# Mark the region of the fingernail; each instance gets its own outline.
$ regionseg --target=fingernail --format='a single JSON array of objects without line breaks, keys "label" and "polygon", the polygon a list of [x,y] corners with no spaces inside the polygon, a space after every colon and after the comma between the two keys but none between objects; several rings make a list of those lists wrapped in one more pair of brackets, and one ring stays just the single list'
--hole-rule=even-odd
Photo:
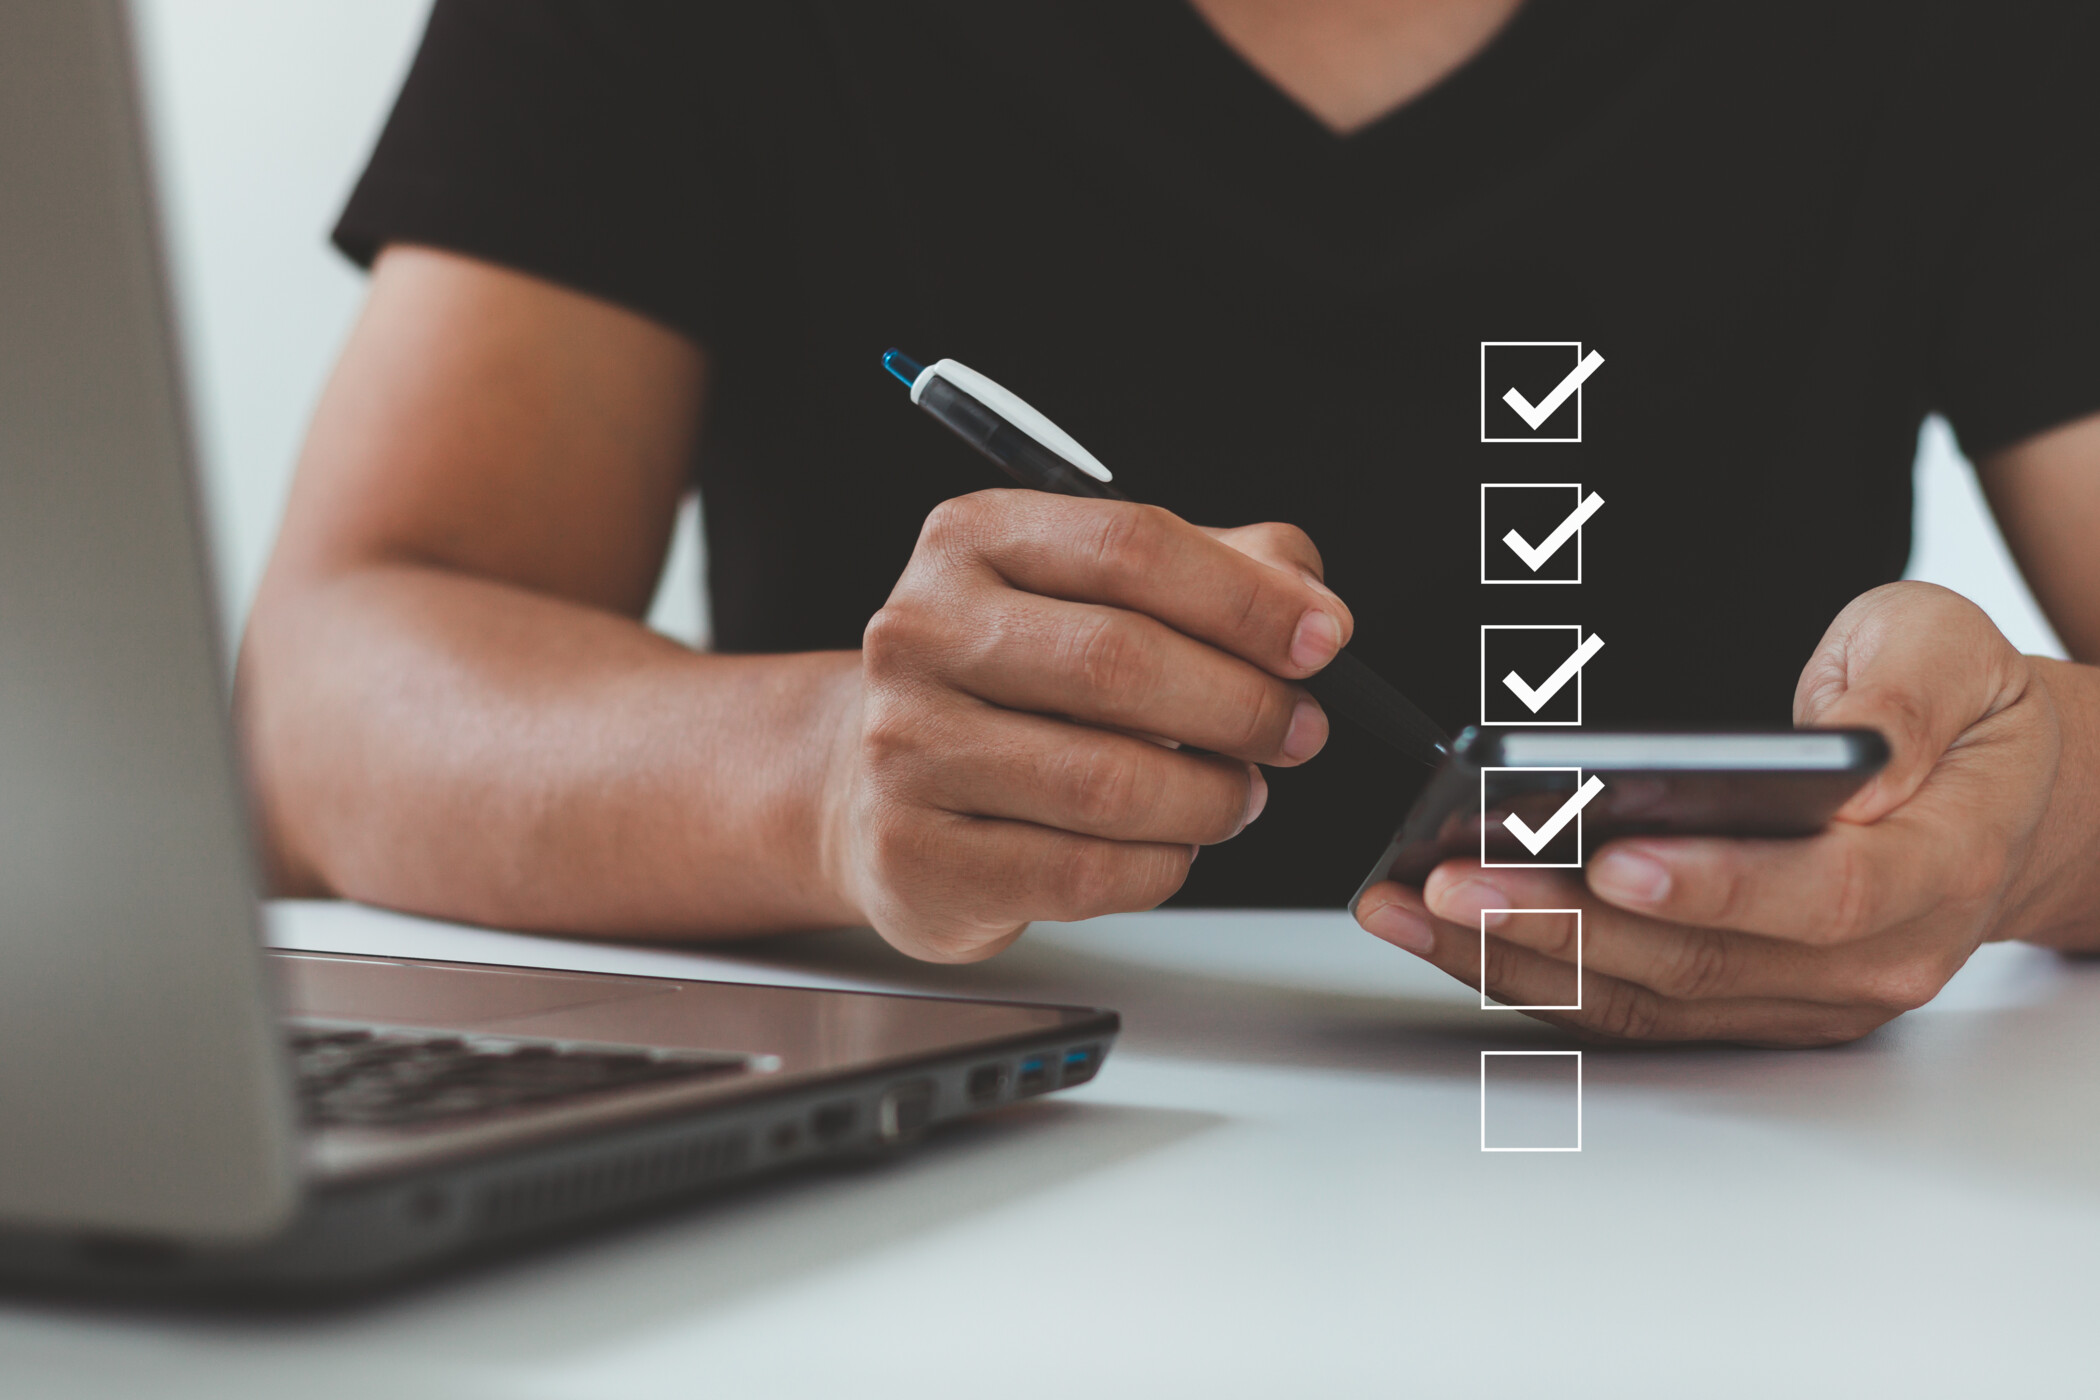
[{"label": "fingernail", "polygon": [[1324,745],[1328,736],[1328,722],[1323,711],[1316,701],[1306,698],[1298,702],[1282,745],[1283,754],[1294,762],[1304,762],[1317,754]]},{"label": "fingernail", "polygon": [[1589,872],[1589,883],[1598,893],[1616,902],[1644,905],[1652,905],[1660,902],[1669,894],[1672,876],[1666,866],[1651,856],[1633,850],[1621,850],[1608,853],[1593,864]]},{"label": "fingernail", "polygon": [[1250,785],[1246,809],[1238,830],[1243,831],[1260,816],[1265,807],[1268,795],[1268,787],[1265,777],[1257,765],[1250,764]]},{"label": "fingernail", "polygon": [[1449,921],[1491,930],[1501,927],[1507,920],[1511,900],[1505,891],[1484,880],[1468,878],[1440,893],[1433,903],[1437,914]]},{"label": "fingernail", "polygon": [[1396,904],[1382,904],[1362,911],[1359,920],[1365,929],[1381,939],[1420,956],[1427,956],[1434,950],[1434,933],[1429,923],[1418,915]]},{"label": "fingernail", "polygon": [[1341,648],[1341,629],[1335,618],[1326,611],[1315,609],[1305,613],[1295,631],[1289,654],[1294,664],[1306,670],[1318,669],[1331,661]]}]

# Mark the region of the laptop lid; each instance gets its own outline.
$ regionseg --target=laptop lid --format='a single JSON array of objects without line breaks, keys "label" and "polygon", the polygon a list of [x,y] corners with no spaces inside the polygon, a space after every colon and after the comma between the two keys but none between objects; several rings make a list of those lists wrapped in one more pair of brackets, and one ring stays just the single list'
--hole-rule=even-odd
[{"label": "laptop lid", "polygon": [[291,1111],[259,945],[255,888],[228,728],[223,665],[193,497],[189,453],[141,132],[127,13],[119,0],[0,0],[0,1220],[9,1224],[234,1238],[263,1232],[287,1218],[296,1200]]}]

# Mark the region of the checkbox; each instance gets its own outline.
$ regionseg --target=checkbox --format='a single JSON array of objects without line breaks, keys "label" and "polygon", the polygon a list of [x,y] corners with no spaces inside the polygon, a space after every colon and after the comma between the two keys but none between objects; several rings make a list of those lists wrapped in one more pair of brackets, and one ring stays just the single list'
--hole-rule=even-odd
[{"label": "checkbox", "polygon": [[1492,868],[1579,868],[1583,865],[1582,811],[1605,786],[1599,778],[1585,775],[1580,768],[1536,767],[1484,767],[1481,771],[1481,865]]},{"label": "checkbox", "polygon": [[1580,584],[1583,580],[1584,526],[1604,503],[1594,491],[1585,495],[1580,483],[1486,483],[1481,486],[1481,584]]},{"label": "checkbox", "polygon": [[1581,443],[1583,435],[1583,392],[1586,381],[1603,365],[1603,357],[1595,351],[1586,352],[1580,341],[1544,342],[1481,342],[1481,442],[1486,443]]},{"label": "checkbox", "polygon": [[1482,726],[1570,727],[1582,724],[1583,670],[1603,647],[1602,639],[1575,624],[1485,624],[1480,633],[1481,675],[1480,722]]},{"label": "checkbox", "polygon": [[1486,1152],[1579,1152],[1582,1148],[1582,1051],[1482,1051],[1481,1056],[1481,1151]]},{"label": "checkbox", "polygon": [[[1482,910],[1480,927],[1481,1010],[1541,1011],[1578,1011],[1582,1009],[1582,911],[1578,909],[1525,909],[1521,910]],[[1528,1004],[1509,1003],[1493,1000],[1485,985],[1488,930],[1486,922],[1488,916],[1495,913],[1503,914],[1508,920],[1553,918],[1572,921],[1575,958],[1571,973],[1571,985],[1560,1001]]]}]

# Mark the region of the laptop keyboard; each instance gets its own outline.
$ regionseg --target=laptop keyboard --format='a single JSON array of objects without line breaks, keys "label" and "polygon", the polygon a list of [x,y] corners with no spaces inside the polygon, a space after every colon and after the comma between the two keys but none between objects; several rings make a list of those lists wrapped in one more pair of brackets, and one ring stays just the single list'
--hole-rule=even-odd
[{"label": "laptop keyboard", "polygon": [[667,1054],[585,1047],[476,1035],[471,1037],[365,1027],[293,1026],[290,1030],[300,1106],[310,1127],[397,1127],[478,1116],[649,1085],[727,1078],[748,1072],[742,1057]]}]

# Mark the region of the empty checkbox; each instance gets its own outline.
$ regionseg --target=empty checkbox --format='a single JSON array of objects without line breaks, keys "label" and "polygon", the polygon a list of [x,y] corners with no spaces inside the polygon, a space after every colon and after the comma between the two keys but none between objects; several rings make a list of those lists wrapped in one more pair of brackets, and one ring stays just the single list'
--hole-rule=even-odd
[{"label": "empty checkbox", "polygon": [[1481,1055],[1481,1151],[1486,1152],[1580,1152],[1582,1145],[1582,1053],[1578,1051],[1483,1051]]},{"label": "empty checkbox", "polygon": [[[1482,910],[1480,940],[1481,1009],[1489,1010],[1540,1011],[1578,1011],[1582,1009],[1582,911],[1578,909],[1525,909],[1521,910]],[[1572,964],[1551,957],[1540,972],[1542,983],[1528,988],[1531,999],[1521,1002],[1495,1001],[1485,983],[1489,915],[1502,915],[1503,921],[1497,928],[1497,934],[1520,946],[1531,948],[1572,946]],[[1524,920],[1528,927],[1516,932],[1526,936],[1512,936],[1511,923]]]}]

